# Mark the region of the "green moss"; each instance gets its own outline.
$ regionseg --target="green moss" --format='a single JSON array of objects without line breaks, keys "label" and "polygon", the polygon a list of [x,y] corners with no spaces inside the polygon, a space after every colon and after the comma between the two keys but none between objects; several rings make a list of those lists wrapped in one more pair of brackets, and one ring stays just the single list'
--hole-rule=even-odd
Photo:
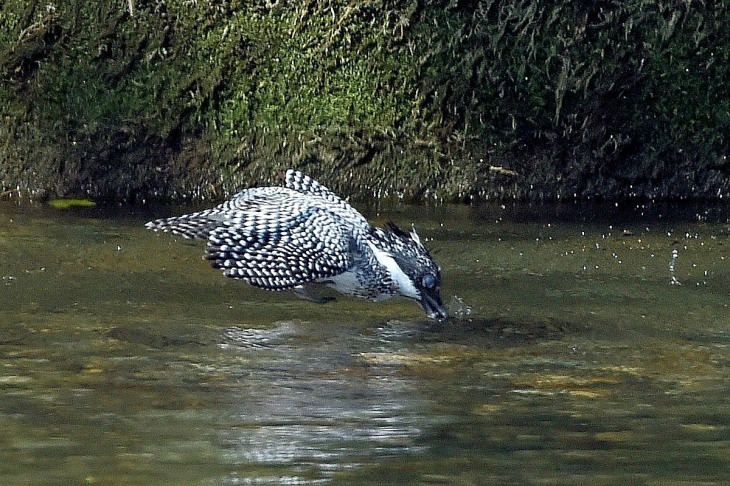
[{"label": "green moss", "polygon": [[[352,2],[343,0],[297,2],[183,1],[137,2],[131,15],[126,2],[61,0],[51,5],[11,0],[0,6],[0,107],[6,123],[0,126],[0,143],[11,148],[0,156],[0,176],[4,187],[39,185],[53,192],[115,197],[190,195],[210,197],[259,180],[286,166],[305,166],[315,175],[326,174],[330,185],[349,193],[420,197],[438,192],[442,197],[676,197],[720,195],[729,193],[728,155],[730,40],[723,26],[729,7],[700,0],[688,3],[629,1],[623,3],[395,1]],[[517,172],[495,171],[490,166],[502,166]]]},{"label": "green moss", "polygon": [[58,209],[68,209],[76,207],[93,207],[97,204],[94,201],[86,199],[53,199],[48,202],[49,206]]}]

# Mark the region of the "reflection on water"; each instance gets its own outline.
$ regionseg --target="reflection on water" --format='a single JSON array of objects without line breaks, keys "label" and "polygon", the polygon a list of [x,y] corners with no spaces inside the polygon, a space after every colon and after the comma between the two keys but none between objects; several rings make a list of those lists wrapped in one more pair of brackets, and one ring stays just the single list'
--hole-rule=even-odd
[{"label": "reflection on water", "polygon": [[[338,471],[351,469],[375,456],[383,458],[418,452],[424,448],[414,442],[425,426],[423,404],[416,398],[408,381],[389,373],[373,375],[352,355],[355,350],[340,341],[349,339],[346,334],[305,347],[294,344],[298,339],[294,322],[279,323],[270,331],[235,329],[226,331],[224,346],[228,351],[249,353],[252,348],[263,356],[256,356],[257,366],[242,370],[233,378],[242,385],[235,391],[236,397],[247,396],[245,400],[235,399],[231,411],[235,416],[235,425],[222,432],[222,444],[227,457],[232,463],[247,465],[237,470],[237,475],[247,476],[253,472],[276,483],[287,477],[289,483],[301,479],[323,479]],[[246,392],[247,387],[266,385],[266,392],[254,391]],[[292,471],[300,471],[296,477]]]},{"label": "reflection on water", "polygon": [[730,408],[727,380],[730,362],[730,230],[726,207],[574,205],[412,208],[400,206],[369,212],[374,221],[415,222],[445,272],[444,296],[453,318],[444,322],[426,320],[418,306],[407,300],[376,304],[344,298],[321,306],[283,293],[268,293],[222,277],[201,261],[202,246],[147,232],[140,225],[155,215],[99,208],[68,212],[6,202],[0,203],[0,484],[194,484],[427,483],[446,484],[725,483],[730,481]]}]

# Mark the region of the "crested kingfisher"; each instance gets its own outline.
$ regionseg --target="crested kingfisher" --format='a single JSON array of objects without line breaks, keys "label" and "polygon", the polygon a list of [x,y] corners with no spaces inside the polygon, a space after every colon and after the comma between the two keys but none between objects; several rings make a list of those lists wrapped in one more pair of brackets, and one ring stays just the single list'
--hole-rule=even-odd
[{"label": "crested kingfisher", "polygon": [[448,316],[440,296],[441,271],[414,230],[406,233],[391,222],[381,228],[372,226],[360,213],[344,200],[316,181],[298,171],[290,169],[284,175],[284,187],[256,187],[243,190],[227,201],[213,208],[185,215],[152,221],[145,225],[149,229],[174,233],[184,237],[206,240],[207,246],[204,258],[230,278],[243,280],[254,286],[269,290],[293,289],[301,293],[308,284],[324,284],[346,295],[378,301],[403,296],[417,301],[431,319],[442,319]]}]

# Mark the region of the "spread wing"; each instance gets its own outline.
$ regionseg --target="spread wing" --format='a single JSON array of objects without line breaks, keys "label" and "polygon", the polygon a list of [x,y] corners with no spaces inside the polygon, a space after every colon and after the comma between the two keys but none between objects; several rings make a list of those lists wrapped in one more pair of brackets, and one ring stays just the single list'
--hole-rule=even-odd
[{"label": "spread wing", "polygon": [[310,177],[296,170],[288,169],[285,175],[285,184],[287,189],[295,191],[301,194],[310,196],[324,201],[329,209],[351,222],[366,230],[369,226],[367,220],[355,209],[348,203],[333,192]]},{"label": "spread wing", "polygon": [[210,234],[219,226],[240,224],[244,221],[254,222],[256,218],[270,222],[287,218],[287,212],[301,210],[303,199],[302,195],[293,190],[279,187],[264,187],[247,189],[237,194],[231,199],[213,208],[198,212],[164,219],[160,219],[146,223],[146,227],[155,231],[170,232],[184,237],[207,240]]},{"label": "spread wing", "polygon": [[336,276],[350,269],[358,255],[358,240],[371,229],[364,217],[346,202],[310,178],[296,171],[287,171],[285,187],[268,187],[247,189],[237,194],[231,199],[211,209],[181,216],[153,221],[146,225],[149,229],[171,232],[189,238],[208,240],[205,258],[211,261],[213,267],[221,269],[226,276],[245,280],[253,285],[272,290],[281,290]]},{"label": "spread wing", "polygon": [[210,260],[213,267],[221,269],[226,276],[244,280],[253,285],[272,290],[280,290],[339,275],[349,269],[353,264],[355,241],[351,230],[337,215],[326,209],[311,206],[301,211],[288,214],[286,218],[271,219],[253,215],[249,212],[241,212],[235,223],[226,222],[210,232],[205,257]]}]

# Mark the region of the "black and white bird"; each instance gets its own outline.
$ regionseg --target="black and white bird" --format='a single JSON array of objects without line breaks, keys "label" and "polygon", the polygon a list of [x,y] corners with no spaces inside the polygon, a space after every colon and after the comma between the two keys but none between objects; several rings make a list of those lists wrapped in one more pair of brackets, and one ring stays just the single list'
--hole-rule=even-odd
[{"label": "black and white bird", "polygon": [[308,284],[324,284],[346,295],[378,301],[401,296],[417,300],[431,319],[445,318],[447,314],[440,296],[441,272],[414,230],[407,234],[391,222],[383,228],[374,227],[355,209],[327,188],[300,172],[290,169],[285,173],[285,187],[261,187],[245,189],[226,202],[208,210],[150,222],[145,227],[158,231],[164,231],[207,241],[205,258],[211,261],[212,266],[222,270],[225,276],[242,280],[267,290],[303,289]]}]

